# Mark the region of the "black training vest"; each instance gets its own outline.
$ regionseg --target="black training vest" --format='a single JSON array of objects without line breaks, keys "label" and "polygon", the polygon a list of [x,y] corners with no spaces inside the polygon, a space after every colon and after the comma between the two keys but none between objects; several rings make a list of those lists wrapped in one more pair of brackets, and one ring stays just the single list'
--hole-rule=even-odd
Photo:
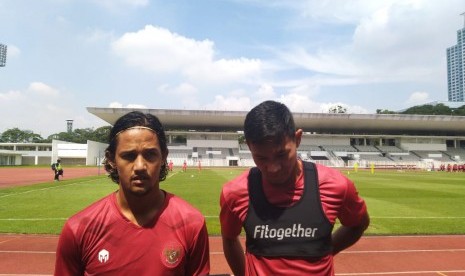
[{"label": "black training vest", "polygon": [[322,208],[319,190],[319,183],[316,169],[314,164],[309,162],[303,162],[304,170],[304,191],[299,201],[289,207],[278,207],[268,202],[264,193],[262,185],[261,172],[256,168],[252,168],[249,173],[248,180],[249,204],[247,216],[244,223],[244,227],[246,234],[246,250],[254,255],[274,257],[278,256],[289,257],[322,257],[332,253],[331,236],[333,226],[327,218]]}]

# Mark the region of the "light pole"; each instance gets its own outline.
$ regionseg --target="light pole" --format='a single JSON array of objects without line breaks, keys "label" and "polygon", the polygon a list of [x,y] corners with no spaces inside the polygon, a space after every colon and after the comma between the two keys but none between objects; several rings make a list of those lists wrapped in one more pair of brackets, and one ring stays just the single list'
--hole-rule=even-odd
[{"label": "light pole", "polygon": [[7,47],[6,45],[2,44],[0,44],[0,67],[5,67],[6,63]]}]

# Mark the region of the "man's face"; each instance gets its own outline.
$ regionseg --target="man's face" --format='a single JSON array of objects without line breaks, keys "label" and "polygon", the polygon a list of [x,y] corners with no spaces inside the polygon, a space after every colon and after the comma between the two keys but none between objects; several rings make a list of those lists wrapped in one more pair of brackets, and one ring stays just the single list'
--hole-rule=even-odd
[{"label": "man's face", "polygon": [[118,172],[120,188],[125,192],[138,196],[142,196],[154,192],[158,192],[159,186],[159,177],[161,167],[165,158],[162,153],[157,136],[154,132],[146,129],[139,129],[129,129],[120,133],[117,137],[117,144],[114,161],[116,167]]},{"label": "man's face", "polygon": [[265,181],[273,185],[279,186],[291,184],[289,182],[293,181],[296,175],[297,157],[297,148],[300,142],[301,136],[301,130],[297,130],[295,139],[287,137],[282,140],[279,144],[271,141],[260,144],[248,143],[249,148],[256,165],[261,172]]}]

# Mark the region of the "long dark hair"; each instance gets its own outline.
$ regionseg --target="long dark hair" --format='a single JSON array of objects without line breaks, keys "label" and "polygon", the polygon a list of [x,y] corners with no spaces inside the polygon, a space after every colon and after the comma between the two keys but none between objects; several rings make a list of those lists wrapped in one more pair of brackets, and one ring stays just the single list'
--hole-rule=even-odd
[{"label": "long dark hair", "polygon": [[128,128],[140,126],[149,128],[155,132],[157,136],[164,160],[163,160],[160,172],[159,180],[161,181],[165,180],[168,173],[167,162],[168,149],[166,139],[165,131],[159,119],[155,116],[151,114],[147,114],[137,111],[132,111],[132,112],[125,114],[116,121],[110,132],[109,139],[109,146],[106,148],[105,153],[104,165],[105,169],[109,174],[109,176],[115,183],[119,183],[119,177],[117,169],[111,164],[115,157],[117,142],[117,135]]}]

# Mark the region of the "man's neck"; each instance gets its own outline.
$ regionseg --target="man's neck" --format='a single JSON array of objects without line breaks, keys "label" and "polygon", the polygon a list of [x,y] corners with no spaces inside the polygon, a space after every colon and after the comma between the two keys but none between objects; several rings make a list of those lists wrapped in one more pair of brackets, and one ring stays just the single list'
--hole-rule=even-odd
[{"label": "man's neck", "polygon": [[123,215],[129,220],[133,223],[137,225],[142,227],[147,226],[154,222],[154,218],[157,216],[163,205],[165,201],[165,193],[161,190],[153,191],[155,192],[142,196],[138,196],[125,194],[121,189],[117,193],[117,203]]}]

